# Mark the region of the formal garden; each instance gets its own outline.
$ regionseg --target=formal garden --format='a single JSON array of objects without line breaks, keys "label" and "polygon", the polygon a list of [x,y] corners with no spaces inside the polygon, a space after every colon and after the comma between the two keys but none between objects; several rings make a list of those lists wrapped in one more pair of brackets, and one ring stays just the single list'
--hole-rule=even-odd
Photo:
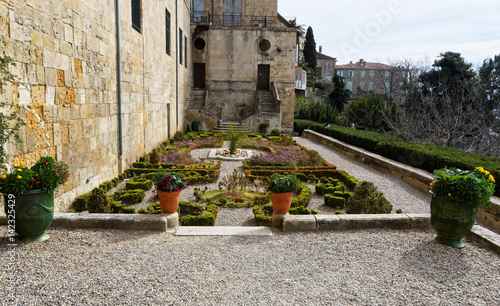
[{"label": "formal garden", "polygon": [[[277,180],[292,180],[295,187],[289,210],[289,214],[330,214],[391,213],[392,206],[371,182],[361,182],[344,170],[340,170],[323,159],[316,151],[308,149],[298,144],[290,137],[276,130],[269,134],[250,133],[243,135],[232,131],[228,133],[208,132],[177,132],[174,137],[165,141],[162,145],[143,156],[122,174],[87,193],[79,196],[74,201],[74,211],[92,213],[159,214],[163,213],[156,190],[161,189],[161,179],[168,173],[170,178],[179,179],[181,183],[176,185],[179,192],[183,188],[177,210],[180,225],[215,226],[220,208],[231,209],[251,208],[255,216],[254,225],[270,226],[273,209],[270,186]],[[232,150],[241,149],[250,150],[254,153],[250,158],[240,162],[215,159],[208,159],[207,152],[212,148],[223,148],[225,143]],[[321,204],[312,208],[308,206],[312,198],[321,199]],[[231,165],[221,172],[223,162]]]}]

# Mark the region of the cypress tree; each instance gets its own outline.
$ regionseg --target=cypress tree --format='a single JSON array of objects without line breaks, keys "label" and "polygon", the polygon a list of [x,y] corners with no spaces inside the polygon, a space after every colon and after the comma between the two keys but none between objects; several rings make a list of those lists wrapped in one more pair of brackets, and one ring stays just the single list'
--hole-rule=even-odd
[{"label": "cypress tree", "polygon": [[309,26],[306,33],[306,40],[303,53],[304,53],[304,60],[308,63],[308,67],[315,71],[317,64],[317,60],[316,45],[313,32],[313,29]]}]

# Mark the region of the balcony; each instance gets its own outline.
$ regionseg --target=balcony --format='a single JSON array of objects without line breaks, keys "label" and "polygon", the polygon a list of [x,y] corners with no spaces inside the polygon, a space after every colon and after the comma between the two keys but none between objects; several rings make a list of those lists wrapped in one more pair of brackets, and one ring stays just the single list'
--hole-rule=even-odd
[{"label": "balcony", "polygon": [[277,16],[254,16],[229,13],[225,13],[221,15],[212,15],[207,11],[193,11],[191,15],[191,22],[198,25],[224,26],[231,27],[250,27],[274,29],[285,29],[294,28],[295,21],[294,20],[290,22],[279,15]]}]

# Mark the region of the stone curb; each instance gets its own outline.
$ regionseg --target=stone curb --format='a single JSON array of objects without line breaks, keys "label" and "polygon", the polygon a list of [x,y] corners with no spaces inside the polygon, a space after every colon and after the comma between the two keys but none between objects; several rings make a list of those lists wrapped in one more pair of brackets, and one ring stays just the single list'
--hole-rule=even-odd
[{"label": "stone curb", "polygon": [[[109,229],[132,230],[140,230],[165,231],[170,228],[174,228],[178,227],[178,214],[145,215],[141,214],[92,214],[70,213],[55,213],[50,227],[69,228],[96,228]],[[6,215],[2,214],[0,217],[0,225],[7,225],[7,220]]]},{"label": "stone curb", "polygon": [[[395,177],[407,183],[421,191],[427,193],[429,189],[429,185],[433,178],[432,174],[424,170],[409,166],[400,162],[396,161],[346,143],[306,128],[303,132],[301,137],[308,138],[342,153],[350,158],[369,166],[377,170]],[[486,225],[496,229],[500,229],[500,198],[496,197],[491,197],[492,207],[485,209],[479,209],[477,215],[477,220],[481,220]]]}]

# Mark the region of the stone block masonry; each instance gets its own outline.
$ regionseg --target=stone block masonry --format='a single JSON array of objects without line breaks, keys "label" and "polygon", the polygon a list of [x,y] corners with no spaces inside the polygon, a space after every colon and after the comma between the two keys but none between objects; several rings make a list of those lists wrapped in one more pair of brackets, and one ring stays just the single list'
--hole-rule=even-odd
[{"label": "stone block masonry", "polygon": [[[10,69],[18,78],[16,83],[5,86],[1,101],[9,101],[34,110],[42,119],[49,137],[51,155],[69,165],[70,179],[66,186],[56,192],[56,212],[68,211],[75,196],[89,191],[104,181],[114,178],[142,155],[147,153],[184,126],[183,101],[190,84],[190,66],[177,66],[175,34],[171,37],[170,44],[173,52],[166,54],[165,11],[169,11],[179,27],[190,32],[189,5],[180,1],[176,12],[176,0],[142,1],[140,33],[131,27],[131,6],[129,1],[120,1],[121,89],[123,130],[121,136],[123,151],[121,158],[119,153],[117,61],[117,33],[115,1],[83,0],[59,1],[10,0],[0,2],[0,50],[17,63]],[[18,148],[10,142],[7,148],[13,158],[12,162],[24,161],[30,167],[46,152],[45,136],[31,113],[21,110],[20,115],[27,123],[20,132],[25,143]],[[171,25],[171,33],[178,32],[174,21]]]}]

